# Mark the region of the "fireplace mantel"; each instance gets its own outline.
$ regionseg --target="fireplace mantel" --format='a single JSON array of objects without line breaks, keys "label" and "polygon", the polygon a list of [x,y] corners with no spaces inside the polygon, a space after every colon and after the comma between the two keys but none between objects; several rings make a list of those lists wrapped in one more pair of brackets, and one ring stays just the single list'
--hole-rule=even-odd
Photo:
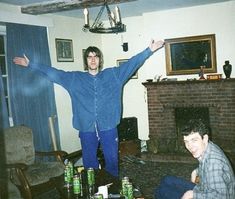
[{"label": "fireplace mantel", "polygon": [[225,151],[229,153],[235,153],[235,79],[223,79],[219,80],[197,80],[175,81],[146,82],[142,83],[147,89],[148,105],[149,127],[149,137],[150,139],[148,143],[150,150],[155,153],[166,152],[174,153],[176,147],[176,140],[182,139],[177,137],[175,117],[175,109],[179,107],[207,107],[209,111],[209,119],[212,132],[212,140],[220,146]]},{"label": "fireplace mantel", "polygon": [[156,81],[148,82],[143,82],[142,84],[146,87],[153,85],[160,85],[177,84],[198,84],[213,83],[217,83],[230,82],[234,82],[235,84],[235,78],[231,78],[229,79],[212,80],[196,80],[192,79],[188,80],[181,80],[177,81],[173,80],[163,81],[154,82]]}]

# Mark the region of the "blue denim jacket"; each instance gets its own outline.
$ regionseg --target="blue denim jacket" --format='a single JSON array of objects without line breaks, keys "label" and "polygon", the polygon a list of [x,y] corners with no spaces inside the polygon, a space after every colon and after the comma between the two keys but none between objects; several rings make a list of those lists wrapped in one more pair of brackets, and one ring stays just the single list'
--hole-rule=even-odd
[{"label": "blue denim jacket", "polygon": [[114,128],[119,124],[122,110],[122,93],[124,85],[128,80],[143,64],[148,57],[154,53],[148,48],[140,53],[132,57],[129,61],[124,63],[118,67],[107,68],[100,72],[94,76],[86,72],[76,71],[68,72],[51,67],[34,63],[30,63],[29,67],[33,70],[40,71],[47,79],[64,87],[68,92],[71,98],[73,115],[73,126],[74,128],[83,132],[90,132],[94,131],[97,125],[100,130],[108,130]]}]

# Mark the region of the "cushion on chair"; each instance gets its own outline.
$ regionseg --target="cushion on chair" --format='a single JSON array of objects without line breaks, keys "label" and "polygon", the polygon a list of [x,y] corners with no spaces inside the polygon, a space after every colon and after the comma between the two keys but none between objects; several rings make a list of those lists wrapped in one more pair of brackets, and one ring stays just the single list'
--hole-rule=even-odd
[{"label": "cushion on chair", "polygon": [[[31,164],[25,172],[26,177],[28,181],[31,186],[43,183],[49,181],[50,178],[62,175],[64,171],[64,167],[63,163],[59,162],[43,162],[39,163]],[[13,182],[18,185],[20,184],[19,180],[16,177],[16,175],[12,175],[14,176]]]},{"label": "cushion on chair", "polygon": [[9,164],[19,163],[23,163],[29,165],[35,162],[35,150],[33,140],[32,130],[28,127],[24,126],[16,126],[5,129],[4,132],[5,147],[6,153],[6,162]]}]

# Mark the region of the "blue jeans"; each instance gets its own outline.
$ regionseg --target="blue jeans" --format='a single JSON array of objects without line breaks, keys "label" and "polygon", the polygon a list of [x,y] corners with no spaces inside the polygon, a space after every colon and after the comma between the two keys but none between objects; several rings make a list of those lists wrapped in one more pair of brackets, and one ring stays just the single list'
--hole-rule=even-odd
[{"label": "blue jeans", "polygon": [[161,181],[159,186],[156,188],[155,193],[155,199],[180,199],[186,191],[191,190],[194,188],[195,184],[191,182],[178,177],[172,176],[165,176]]},{"label": "blue jeans", "polygon": [[118,135],[117,128],[112,129],[104,131],[92,132],[80,132],[79,135],[81,141],[82,151],[83,160],[83,164],[85,168],[92,168],[97,169],[99,168],[99,164],[97,156],[97,149],[100,142],[103,153],[105,161],[105,170],[114,176],[118,176]]}]

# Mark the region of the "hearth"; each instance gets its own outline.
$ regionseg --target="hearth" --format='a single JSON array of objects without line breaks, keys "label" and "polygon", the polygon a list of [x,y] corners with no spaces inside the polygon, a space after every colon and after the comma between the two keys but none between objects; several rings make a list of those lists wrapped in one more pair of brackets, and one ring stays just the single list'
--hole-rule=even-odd
[{"label": "hearth", "polygon": [[222,148],[227,153],[233,158],[235,153],[235,79],[220,80],[205,80],[183,81],[148,82],[142,83],[147,89],[149,124],[149,140],[147,143],[149,153],[150,152],[158,154],[163,153],[173,154],[178,153],[188,153],[184,148],[182,140],[180,142],[179,129],[183,122],[191,117],[202,117],[210,126],[212,133],[212,140]]}]

